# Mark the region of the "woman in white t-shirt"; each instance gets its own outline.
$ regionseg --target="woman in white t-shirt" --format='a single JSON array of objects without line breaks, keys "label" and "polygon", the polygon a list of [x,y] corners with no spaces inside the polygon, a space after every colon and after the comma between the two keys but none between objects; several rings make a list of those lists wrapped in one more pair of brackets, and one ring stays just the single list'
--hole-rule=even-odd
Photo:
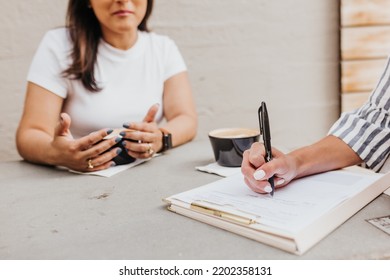
[{"label": "woman in white t-shirt", "polygon": [[[70,0],[68,6],[66,28],[60,28],[49,31],[43,39],[34,57],[28,75],[28,83],[24,111],[17,133],[17,145],[20,155],[28,161],[43,164],[64,166],[71,169],[81,171],[95,171],[105,169],[124,162],[116,160],[121,156],[129,159],[148,158],[154,154],[189,141],[196,135],[197,116],[185,64],[175,43],[167,37],[148,32],[147,22],[152,10],[153,0]],[[122,137],[115,137],[102,141],[106,136],[119,127],[130,128],[120,133]],[[164,117],[166,121],[163,128],[158,125]]]}]

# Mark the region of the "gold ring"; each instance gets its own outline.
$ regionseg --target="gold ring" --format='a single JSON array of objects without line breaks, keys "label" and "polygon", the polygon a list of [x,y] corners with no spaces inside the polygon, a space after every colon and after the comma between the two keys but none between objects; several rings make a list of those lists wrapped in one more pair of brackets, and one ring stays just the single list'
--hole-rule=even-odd
[{"label": "gold ring", "polygon": [[149,147],[149,149],[147,151],[151,156],[154,152],[152,148],[152,147],[151,143],[148,143]]},{"label": "gold ring", "polygon": [[94,165],[92,163],[92,159],[89,159],[88,162],[88,167],[89,169],[93,169],[94,167]]}]

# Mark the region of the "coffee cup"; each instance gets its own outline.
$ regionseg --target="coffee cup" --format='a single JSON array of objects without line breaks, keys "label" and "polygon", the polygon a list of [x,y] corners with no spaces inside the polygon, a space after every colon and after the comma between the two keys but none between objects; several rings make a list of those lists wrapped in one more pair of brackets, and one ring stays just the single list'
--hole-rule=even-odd
[{"label": "coffee cup", "polygon": [[250,148],[253,143],[258,141],[260,133],[256,130],[247,128],[223,128],[219,129],[216,129],[209,132],[209,138],[214,154],[215,159],[218,164],[222,166],[229,167],[237,167],[241,166],[244,151]]},{"label": "coffee cup", "polygon": [[130,156],[125,149],[123,145],[123,140],[131,141],[133,140],[127,139],[123,139],[121,135],[120,136],[120,132],[125,131],[134,131],[130,129],[118,128],[120,129],[114,129],[114,131],[102,139],[105,140],[110,139],[115,137],[119,137],[122,139],[108,150],[111,150],[120,147],[122,150],[117,156],[112,159],[115,163],[117,165],[122,165],[131,163],[135,161],[136,159]]}]

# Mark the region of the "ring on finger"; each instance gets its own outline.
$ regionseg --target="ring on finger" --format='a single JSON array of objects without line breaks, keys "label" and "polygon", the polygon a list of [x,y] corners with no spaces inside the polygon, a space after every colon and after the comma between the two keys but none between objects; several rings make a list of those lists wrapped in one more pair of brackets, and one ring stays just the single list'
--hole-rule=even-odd
[{"label": "ring on finger", "polygon": [[151,155],[154,153],[154,149],[153,151],[151,143],[148,143],[149,147],[147,151],[147,154],[148,152],[150,156]]},{"label": "ring on finger", "polygon": [[87,163],[88,161],[88,167],[89,169],[93,169],[94,167],[94,165],[92,163],[92,159],[88,159]]}]

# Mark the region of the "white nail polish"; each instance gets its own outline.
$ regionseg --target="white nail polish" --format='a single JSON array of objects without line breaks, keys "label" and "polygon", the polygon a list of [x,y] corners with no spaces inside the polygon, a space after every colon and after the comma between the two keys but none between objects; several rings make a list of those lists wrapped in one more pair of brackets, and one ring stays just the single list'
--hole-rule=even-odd
[{"label": "white nail polish", "polygon": [[272,187],[270,186],[266,186],[264,189],[265,192],[270,193],[272,192]]},{"label": "white nail polish", "polygon": [[285,183],[285,180],[283,179],[281,179],[275,184],[280,185],[281,185]]},{"label": "white nail polish", "polygon": [[265,174],[266,173],[262,170],[258,170],[253,174],[255,175],[253,175],[256,180],[260,180],[264,178]]}]

